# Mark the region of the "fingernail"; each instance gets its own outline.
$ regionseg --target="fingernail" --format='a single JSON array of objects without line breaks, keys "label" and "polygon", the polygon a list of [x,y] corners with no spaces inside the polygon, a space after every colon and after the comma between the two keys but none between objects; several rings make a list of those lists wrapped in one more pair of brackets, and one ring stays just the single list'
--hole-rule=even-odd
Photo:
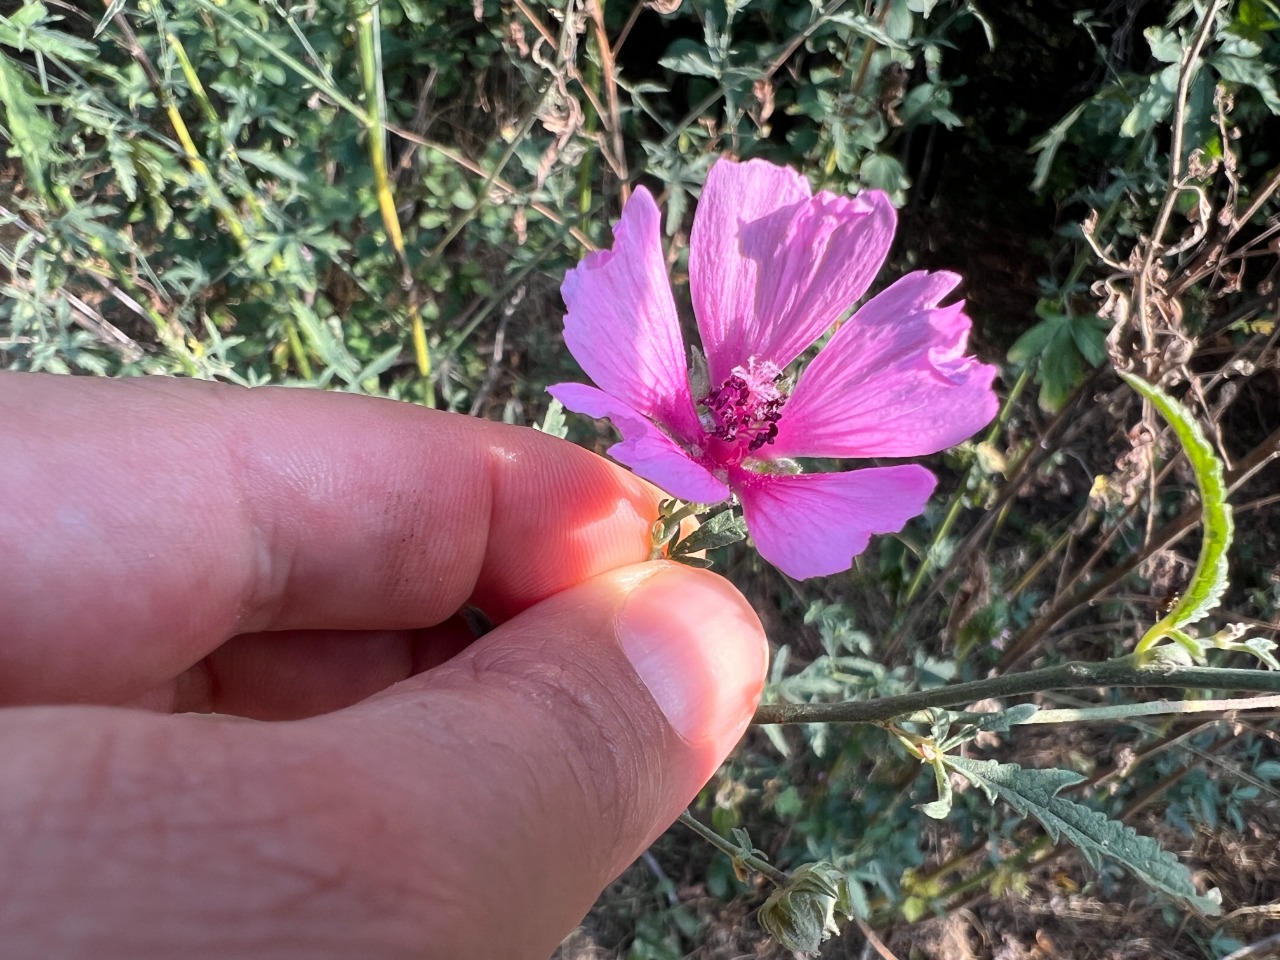
[{"label": "fingernail", "polygon": [[636,586],[618,613],[617,632],[626,656],[675,731],[689,743],[714,742],[726,751],[742,734],[760,697],[767,666],[767,644],[758,618],[744,598],[727,581],[706,571],[671,565]]}]

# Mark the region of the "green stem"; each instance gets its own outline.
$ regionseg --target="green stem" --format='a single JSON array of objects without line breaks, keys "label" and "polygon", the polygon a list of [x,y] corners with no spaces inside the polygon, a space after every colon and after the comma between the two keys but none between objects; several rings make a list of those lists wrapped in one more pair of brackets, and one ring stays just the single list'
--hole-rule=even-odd
[{"label": "green stem", "polygon": [[1053,667],[1017,673],[910,694],[867,701],[851,701],[832,703],[777,703],[761,705],[752,721],[757,724],[824,723],[880,723],[933,707],[944,708],[960,706],[984,699],[1009,697],[1050,691],[1099,687],[1166,687],[1241,690],[1280,693],[1280,672],[1245,669],[1173,666],[1156,663],[1138,666],[1131,657],[1096,663],[1072,662]]},{"label": "green stem", "polygon": [[723,837],[696,819],[686,810],[679,815],[679,821],[707,842],[734,860],[750,869],[763,875],[776,885],[783,886],[789,878],[786,873],[757,857],[746,852],[742,848]]}]

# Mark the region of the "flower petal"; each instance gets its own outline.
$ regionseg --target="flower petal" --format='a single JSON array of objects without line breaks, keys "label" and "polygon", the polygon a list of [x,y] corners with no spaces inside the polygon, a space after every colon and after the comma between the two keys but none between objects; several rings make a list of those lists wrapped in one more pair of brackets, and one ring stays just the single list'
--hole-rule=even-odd
[{"label": "flower petal", "polygon": [[698,434],[698,421],[690,391],[684,345],[666,269],[660,235],[660,213],[651,195],[643,188],[636,189],[614,228],[613,249],[592,253],[566,275],[561,291],[567,307],[564,337],[569,350],[594,384],[646,417],[653,419],[684,439],[691,440]]},{"label": "flower petal", "polygon": [[892,241],[896,214],[886,194],[871,190],[851,199],[824,192],[812,197],[808,182],[797,172],[759,160],[737,163],[721,159],[710,170],[696,211],[690,243],[690,289],[713,385],[722,381],[735,368],[753,357],[785,367],[860,299],[882,264]]},{"label": "flower petal", "polygon": [[853,557],[864,550],[871,535],[899,531],[910,518],[921,513],[937,482],[929,471],[915,464],[838,473],[797,475],[752,475],[737,488],[747,526],[761,556],[795,580],[828,575],[849,569]]},{"label": "flower petal", "polygon": [[600,390],[583,384],[565,383],[549,387],[547,391],[568,409],[593,417],[610,419],[624,439],[608,449],[612,457],[675,497],[695,503],[719,503],[731,495],[728,486],[695,461],[674,441],[640,413],[622,401]]},{"label": "flower petal", "polygon": [[998,409],[998,400],[990,388],[997,369],[964,354],[971,323],[960,303],[939,308],[938,303],[961,279],[952,273],[920,271],[905,276],[867,303],[837,332],[808,367],[783,408],[776,441],[760,453],[769,457],[858,457],[923,455],[944,449],[968,437],[990,421]]}]

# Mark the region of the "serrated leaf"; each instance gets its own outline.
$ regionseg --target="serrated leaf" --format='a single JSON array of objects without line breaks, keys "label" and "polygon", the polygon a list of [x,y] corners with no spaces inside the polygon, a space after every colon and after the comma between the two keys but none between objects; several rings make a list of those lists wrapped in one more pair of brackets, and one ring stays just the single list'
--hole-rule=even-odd
[{"label": "serrated leaf", "polygon": [[1196,889],[1189,871],[1172,853],[1163,849],[1151,838],[1140,835],[1126,825],[1082,804],[1057,795],[1063,788],[1084,781],[1084,777],[1071,771],[1025,769],[1018,765],[947,755],[943,761],[982,790],[989,800],[1001,799],[1023,816],[1035,816],[1056,843],[1061,836],[1079,848],[1091,865],[1097,869],[1103,856],[1120,863],[1153,888],[1183,900],[1207,915],[1218,915],[1221,910],[1220,893],[1215,889],[1202,896]]},{"label": "serrated leaf", "polygon": [[672,558],[678,558],[690,554],[718,548],[743,540],[747,534],[745,523],[733,510],[725,510],[704,521],[695,531],[672,546],[669,553]]},{"label": "serrated leaf", "polygon": [[53,144],[57,143],[56,128],[40,109],[24,71],[4,54],[0,54],[0,107],[4,107],[4,116],[13,148],[9,154],[21,158],[30,186],[46,200],[49,196],[45,170],[55,158]]},{"label": "serrated leaf", "polygon": [[682,74],[715,78],[720,77],[721,68],[713,62],[706,48],[690,38],[678,38],[670,44],[664,56],[658,61],[661,66]]},{"label": "serrated leaf", "polygon": [[1227,553],[1233,536],[1234,526],[1223,474],[1223,465],[1199,424],[1188,409],[1162,390],[1131,374],[1119,371],[1121,379],[1155,406],[1177,436],[1196,477],[1201,499],[1201,519],[1203,534],[1200,554],[1190,582],[1175,607],[1145,634],[1138,646],[1138,651],[1145,651],[1161,638],[1208,615],[1218,602],[1227,585],[1228,569]]},{"label": "serrated leaf", "polygon": [[134,163],[130,143],[112,132],[106,139],[107,153],[118,185],[130,203],[137,200],[137,169]]},{"label": "serrated leaf", "polygon": [[43,3],[29,1],[9,16],[0,16],[0,44],[11,47],[22,52],[32,52],[57,57],[70,63],[94,63],[99,57],[98,49],[92,44],[48,25],[62,18],[51,17]]}]

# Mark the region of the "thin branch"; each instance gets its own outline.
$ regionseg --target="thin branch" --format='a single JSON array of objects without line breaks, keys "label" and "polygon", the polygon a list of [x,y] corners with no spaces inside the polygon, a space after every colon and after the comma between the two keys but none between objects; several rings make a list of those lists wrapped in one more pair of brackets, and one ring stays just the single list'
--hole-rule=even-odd
[{"label": "thin branch", "polygon": [[1280,673],[1253,669],[1186,667],[1158,664],[1136,666],[1131,656],[1097,663],[1072,662],[1053,667],[1011,674],[909,694],[866,701],[850,701],[830,703],[777,703],[760,705],[753,719],[755,724],[826,723],[880,723],[933,707],[944,708],[961,706],[984,699],[1012,697],[1049,691],[1102,687],[1174,687],[1280,693]]},{"label": "thin branch", "polygon": [[1110,706],[1041,710],[1018,725],[1029,725],[1071,722],[1109,721],[1148,716],[1169,716],[1215,712],[1219,713],[1280,707],[1280,696],[1268,696],[1213,700],[1161,700],[1130,704],[1119,704]]},{"label": "thin branch", "polygon": [[1164,234],[1178,194],[1181,190],[1182,157],[1184,117],[1191,79],[1197,68],[1201,52],[1213,27],[1218,12],[1225,4],[1226,0],[1215,0],[1206,11],[1192,44],[1186,51],[1179,75],[1172,128],[1172,142],[1169,174],[1165,196],[1143,258],[1142,266],[1136,277],[1135,302],[1137,320],[1141,327],[1146,353],[1152,353],[1151,333],[1146,311],[1147,287],[1153,266],[1160,252]]},{"label": "thin branch", "polygon": [[749,855],[737,845],[727,840],[714,830],[701,823],[686,810],[680,814],[677,820],[710,844],[734,860],[763,875],[777,886],[784,886],[789,878],[785,872],[754,855]]}]

